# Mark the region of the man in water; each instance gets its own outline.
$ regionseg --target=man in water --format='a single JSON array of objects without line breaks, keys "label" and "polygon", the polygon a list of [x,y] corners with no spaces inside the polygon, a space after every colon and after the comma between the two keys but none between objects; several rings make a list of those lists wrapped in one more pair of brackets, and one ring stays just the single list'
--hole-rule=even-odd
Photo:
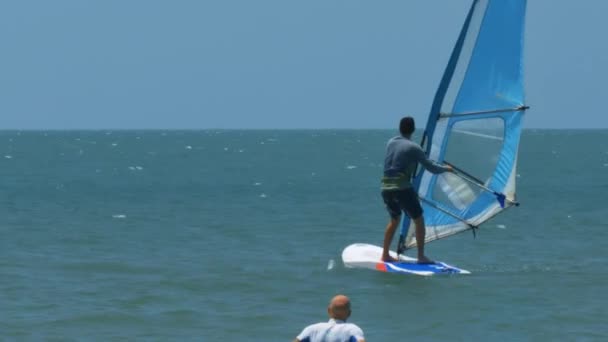
[{"label": "man in water", "polygon": [[413,117],[403,117],[399,124],[400,136],[394,137],[388,141],[384,166],[384,175],[381,181],[382,197],[390,216],[390,220],[386,227],[383,246],[382,261],[397,261],[389,253],[391,243],[396,229],[400,221],[402,210],[414,221],[416,229],[416,240],[418,251],[418,263],[430,263],[434,262],[424,255],[425,231],[425,224],[419,199],[410,181],[418,163],[430,172],[435,174],[454,171],[451,166],[438,164],[428,159],[420,146],[410,140],[415,130],[415,123]]},{"label": "man in water", "polygon": [[297,337],[293,342],[335,342],[350,341],[365,342],[363,332],[357,325],[346,322],[351,313],[349,298],[343,295],[336,295],[331,301],[327,309],[328,314],[331,319],[327,322],[323,322],[307,326]]}]

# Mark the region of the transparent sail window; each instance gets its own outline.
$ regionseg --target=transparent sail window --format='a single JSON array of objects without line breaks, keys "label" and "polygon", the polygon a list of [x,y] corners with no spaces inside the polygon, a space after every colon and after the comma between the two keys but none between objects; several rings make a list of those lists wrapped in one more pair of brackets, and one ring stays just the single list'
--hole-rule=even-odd
[{"label": "transparent sail window", "polygon": [[[488,186],[495,171],[503,145],[505,128],[503,119],[499,117],[472,119],[458,121],[453,124],[449,134],[444,160],[469,174],[486,186]],[[464,210],[472,204],[484,189],[454,174],[445,173],[438,176],[432,194],[433,199],[449,207],[453,207],[459,210]]]}]

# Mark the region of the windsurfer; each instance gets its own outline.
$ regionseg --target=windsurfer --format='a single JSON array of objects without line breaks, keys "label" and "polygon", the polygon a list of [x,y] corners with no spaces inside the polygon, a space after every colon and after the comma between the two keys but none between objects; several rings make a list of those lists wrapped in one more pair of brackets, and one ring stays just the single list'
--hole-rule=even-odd
[{"label": "windsurfer", "polygon": [[412,141],[411,137],[415,130],[415,122],[413,118],[408,116],[401,119],[399,127],[400,135],[392,138],[387,143],[384,167],[384,174],[381,181],[382,197],[391,218],[386,227],[383,246],[382,261],[397,261],[388,254],[394,234],[399,223],[402,211],[406,213],[415,224],[416,241],[418,250],[418,263],[430,263],[434,262],[425,255],[424,250],[425,236],[426,232],[422,208],[416,192],[410,181],[418,163],[430,172],[436,174],[454,171],[450,165],[441,165],[427,158],[421,147]]}]

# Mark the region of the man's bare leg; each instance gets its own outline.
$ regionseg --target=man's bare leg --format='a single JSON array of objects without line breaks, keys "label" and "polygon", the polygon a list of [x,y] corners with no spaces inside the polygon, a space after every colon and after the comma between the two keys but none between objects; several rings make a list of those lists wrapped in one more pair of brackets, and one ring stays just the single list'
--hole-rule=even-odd
[{"label": "man's bare leg", "polygon": [[386,227],[384,239],[382,256],[381,260],[389,262],[396,261],[398,260],[392,257],[391,257],[389,253],[390,247],[394,234],[399,223],[399,217],[395,218],[397,219],[391,218]]},{"label": "man's bare leg", "polygon": [[425,225],[424,218],[421,214],[421,216],[413,220],[415,224],[416,230],[416,240],[418,251],[418,263],[433,263],[433,261],[425,256],[424,252],[425,238]]}]

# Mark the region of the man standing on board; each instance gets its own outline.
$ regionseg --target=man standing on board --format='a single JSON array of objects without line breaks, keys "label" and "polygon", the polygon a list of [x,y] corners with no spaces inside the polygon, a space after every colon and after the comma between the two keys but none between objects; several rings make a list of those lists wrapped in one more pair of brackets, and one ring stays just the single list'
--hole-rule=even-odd
[{"label": "man standing on board", "polygon": [[417,194],[410,181],[416,169],[417,162],[421,164],[426,170],[435,174],[454,171],[450,165],[441,165],[428,159],[420,146],[412,141],[411,137],[415,130],[415,123],[413,118],[408,116],[401,119],[399,127],[400,135],[392,138],[387,143],[384,167],[384,175],[381,181],[382,197],[390,216],[390,220],[386,227],[383,246],[382,261],[398,261],[389,255],[390,246],[400,219],[402,210],[414,221],[416,229],[416,239],[418,251],[418,263],[430,263],[434,262],[424,255],[425,232],[425,225],[421,206]]},{"label": "man standing on board", "polygon": [[327,322],[323,322],[307,326],[297,337],[293,342],[348,342],[350,341],[365,342],[363,331],[357,325],[346,322],[351,313],[349,298],[343,295],[336,295],[331,301],[327,309],[328,314],[331,319]]}]

